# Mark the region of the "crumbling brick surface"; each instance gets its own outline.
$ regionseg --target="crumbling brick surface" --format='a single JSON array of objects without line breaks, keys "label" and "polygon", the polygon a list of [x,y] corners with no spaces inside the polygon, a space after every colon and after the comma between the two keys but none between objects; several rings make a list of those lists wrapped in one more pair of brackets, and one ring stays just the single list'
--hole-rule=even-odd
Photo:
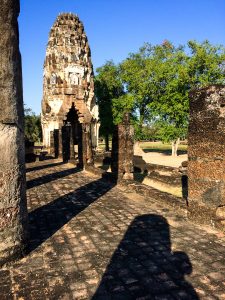
[{"label": "crumbling brick surface", "polygon": [[98,134],[98,107],[94,95],[94,79],[93,68],[91,60],[91,53],[88,41],[83,24],[76,15],[69,13],[63,13],[58,16],[50,31],[45,60],[44,65],[43,90],[42,111],[42,120],[43,138],[44,146],[50,147],[50,132],[61,128],[72,105],[75,105],[80,123],[92,123],[93,127],[93,142]]},{"label": "crumbling brick surface", "polygon": [[225,86],[210,86],[190,93],[190,118],[188,142],[188,155],[189,159],[188,168],[188,179],[189,195],[188,199],[189,205],[189,216],[193,219],[199,222],[205,222],[213,224],[217,222],[216,213],[216,209],[225,205],[225,119]]},{"label": "crumbling brick surface", "polygon": [[111,167],[115,177],[118,182],[122,179],[133,179],[133,163],[134,149],[133,151],[134,143],[134,127],[130,124],[129,119],[124,118],[123,122],[120,124],[115,126],[113,134],[112,147],[112,160]]},{"label": "crumbling brick surface", "polygon": [[24,241],[26,237],[26,225],[27,217],[25,187],[25,174],[24,157],[25,159],[23,125],[24,125],[23,114],[22,81],[21,62],[19,48],[19,42],[17,18],[19,13],[19,0],[12,1],[5,0],[0,3],[0,62],[0,94],[1,98],[0,113],[0,207],[0,265],[22,254],[24,246]]}]

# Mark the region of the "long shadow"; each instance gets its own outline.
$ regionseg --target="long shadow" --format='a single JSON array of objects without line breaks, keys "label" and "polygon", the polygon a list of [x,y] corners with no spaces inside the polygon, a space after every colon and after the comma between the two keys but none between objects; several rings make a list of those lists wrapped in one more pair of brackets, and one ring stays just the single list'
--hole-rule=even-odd
[{"label": "long shadow", "polygon": [[36,171],[52,167],[59,166],[65,164],[64,162],[58,162],[56,163],[46,164],[44,165],[36,166],[28,168],[26,168],[26,173],[33,171]]},{"label": "long shadow", "polygon": [[63,162],[58,162],[56,163],[50,164],[39,166],[32,167],[30,168],[26,168],[26,173],[34,171],[37,171],[49,168],[60,166],[66,164]]},{"label": "long shadow", "polygon": [[104,181],[103,179],[99,179],[80,187],[74,191],[56,199],[53,201],[30,212],[28,216],[30,232],[30,236],[27,254],[34,250],[63,226],[92,203],[111,189],[114,185]]},{"label": "long shadow", "polygon": [[[143,148],[143,151],[146,153],[155,152],[163,154],[169,156],[171,156],[171,150],[167,150],[157,149],[158,148],[154,149]],[[183,154],[187,154],[187,150],[178,150],[177,152],[178,156]]]},{"label": "long shadow", "polygon": [[150,214],[145,214],[134,219],[114,254],[108,266],[100,284],[92,300],[107,299],[175,299],[188,299],[195,300],[199,299],[192,285],[185,280],[184,275],[192,273],[192,265],[186,253],[178,251],[172,253],[171,246],[169,227],[167,220],[160,215]]},{"label": "long shadow", "polygon": [[31,180],[27,181],[27,189],[28,189],[39,186],[40,185],[45,184],[58,179],[68,176],[72,174],[74,174],[80,171],[82,169],[77,168],[73,168],[71,169],[64,170],[62,171],[56,172],[39,177]]}]

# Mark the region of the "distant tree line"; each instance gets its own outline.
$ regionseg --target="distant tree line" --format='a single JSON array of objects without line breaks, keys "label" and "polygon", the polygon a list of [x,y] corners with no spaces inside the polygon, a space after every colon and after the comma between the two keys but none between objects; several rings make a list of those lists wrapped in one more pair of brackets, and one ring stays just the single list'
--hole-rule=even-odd
[{"label": "distant tree line", "polygon": [[33,109],[27,108],[25,107],[24,111],[25,117],[25,139],[28,141],[32,142],[36,142],[40,143],[42,139],[42,132],[41,123],[41,119],[40,115],[36,115],[32,110]]},{"label": "distant tree line", "polygon": [[165,41],[160,45],[153,46],[147,43],[136,53],[132,53],[123,61],[117,65],[112,61],[108,61],[102,66],[98,68],[95,78],[95,91],[99,108],[101,125],[100,130],[100,134],[105,137],[107,151],[109,147],[108,141],[111,134],[112,134],[113,124],[117,124],[121,121],[123,114],[127,111],[131,112],[132,119],[135,129],[135,136],[137,140],[144,139],[156,139],[172,143],[172,154],[176,155],[179,142],[186,137],[188,124],[189,110],[189,101],[188,94],[191,89],[203,87],[212,84],[225,84],[225,48],[222,46],[215,46],[206,41],[199,43],[195,41],[189,41],[186,46],[174,46],[170,41]]}]

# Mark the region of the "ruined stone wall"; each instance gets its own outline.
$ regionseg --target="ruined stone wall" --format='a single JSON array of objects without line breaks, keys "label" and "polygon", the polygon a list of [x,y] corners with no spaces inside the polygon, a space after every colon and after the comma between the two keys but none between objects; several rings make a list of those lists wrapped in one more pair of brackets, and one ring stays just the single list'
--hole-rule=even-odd
[{"label": "ruined stone wall", "polygon": [[133,167],[134,145],[134,130],[133,126],[129,123],[129,114],[126,113],[123,120],[121,124],[115,126],[113,134],[112,145],[112,156],[111,168],[113,173],[116,180],[119,181],[123,179],[133,179]]},{"label": "ruined stone wall", "polygon": [[26,237],[27,211],[25,189],[25,173],[24,158],[25,160],[23,125],[23,109],[22,84],[21,59],[19,49],[19,40],[17,19],[19,12],[19,0],[3,0],[0,4],[0,94],[1,98],[0,113],[0,207],[0,265],[22,255],[24,248],[24,244]]},{"label": "ruined stone wall", "polygon": [[[50,131],[61,128],[68,112],[74,103],[79,116],[80,123],[89,123],[98,124],[98,107],[96,104],[94,94],[94,87],[93,68],[91,60],[91,53],[86,34],[82,23],[76,15],[72,14],[63,14],[59,15],[50,31],[44,66],[42,111],[42,122],[44,146],[50,147]],[[98,133],[98,127],[92,127],[96,128],[93,133],[93,139]]]},{"label": "ruined stone wall", "polygon": [[225,134],[225,86],[211,86],[190,93],[190,120],[188,142],[188,191],[189,213],[189,217],[198,222],[205,222],[210,224],[214,224],[218,221],[225,222]]}]

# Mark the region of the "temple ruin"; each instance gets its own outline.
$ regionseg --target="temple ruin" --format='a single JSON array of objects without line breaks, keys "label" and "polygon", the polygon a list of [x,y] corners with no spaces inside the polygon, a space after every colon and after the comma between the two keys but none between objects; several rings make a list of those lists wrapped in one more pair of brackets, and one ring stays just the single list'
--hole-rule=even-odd
[{"label": "temple ruin", "polygon": [[114,175],[114,179],[118,182],[124,179],[133,179],[133,167],[134,145],[134,129],[130,122],[130,113],[124,113],[123,119],[120,124],[114,126],[113,136],[112,143],[112,156],[111,169]]},{"label": "temple ruin", "polygon": [[202,223],[207,223],[211,225],[221,225],[225,226],[225,170],[224,172],[225,161],[225,86],[214,85],[194,91],[190,94],[190,119],[188,141],[188,193],[189,217],[195,221]]},{"label": "temple ruin", "polygon": [[56,157],[60,156],[65,161],[73,160],[78,161],[81,166],[92,163],[93,159],[93,150],[98,146],[98,134],[99,128],[98,107],[96,104],[94,93],[94,84],[93,69],[90,49],[83,25],[77,16],[73,14],[60,14],[56,20],[50,32],[44,65],[42,112],[43,145]]},{"label": "temple ruin", "polygon": [[25,169],[24,160],[25,156],[24,147],[24,116],[23,107],[22,84],[21,59],[19,48],[19,40],[17,19],[19,14],[20,7],[19,0],[12,1],[6,0],[0,3],[0,56],[0,61],[1,65],[0,70],[0,93],[1,97],[0,116],[0,187],[0,266],[3,264],[19,257],[23,254],[27,235],[27,211],[25,187]]}]

